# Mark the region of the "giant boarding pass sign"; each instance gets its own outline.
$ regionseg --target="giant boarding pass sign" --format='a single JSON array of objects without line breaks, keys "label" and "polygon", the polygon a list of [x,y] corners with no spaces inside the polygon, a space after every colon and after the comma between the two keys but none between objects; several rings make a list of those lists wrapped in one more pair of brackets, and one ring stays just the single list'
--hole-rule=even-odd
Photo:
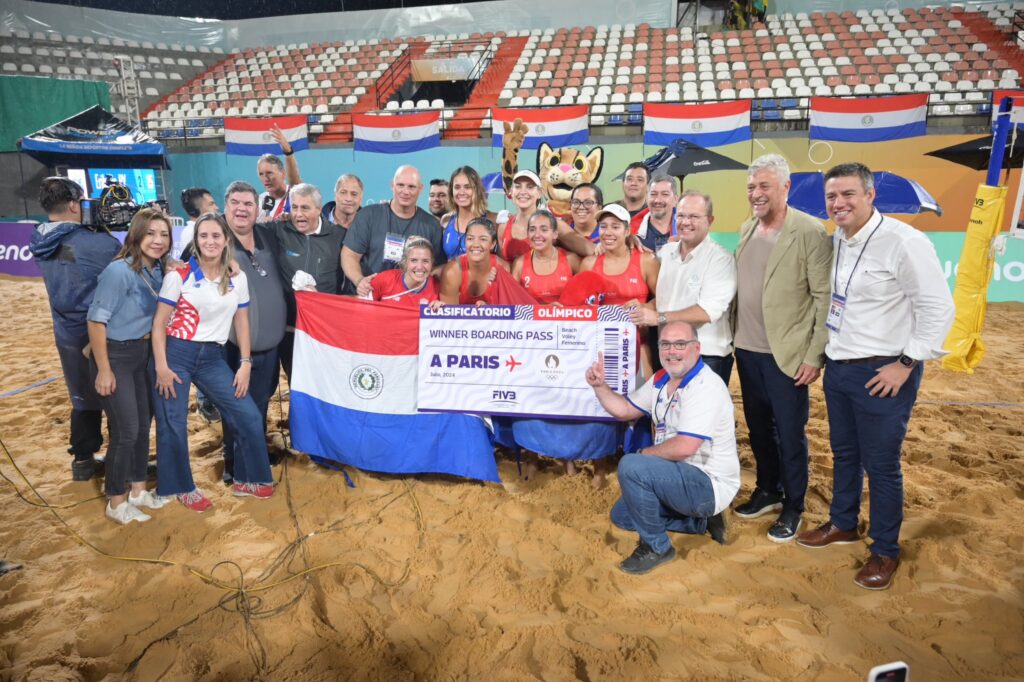
[{"label": "giant boarding pass sign", "polygon": [[509,416],[613,420],[603,408],[585,379],[585,372],[603,351],[606,380],[613,390],[626,395],[636,387],[636,329],[621,306],[552,307],[554,306],[445,306],[435,311],[422,306],[419,331],[418,410],[425,412],[458,412]]}]

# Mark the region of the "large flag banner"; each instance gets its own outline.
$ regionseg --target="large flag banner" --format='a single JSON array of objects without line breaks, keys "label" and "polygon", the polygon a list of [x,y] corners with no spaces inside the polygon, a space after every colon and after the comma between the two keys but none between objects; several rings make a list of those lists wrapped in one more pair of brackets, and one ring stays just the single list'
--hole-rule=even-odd
[{"label": "large flag banner", "polygon": [[401,154],[418,151],[440,146],[440,134],[439,129],[440,111],[403,114],[353,114],[354,150],[359,151],[392,154]]},{"label": "large flag banner", "polygon": [[613,390],[626,395],[636,386],[636,330],[622,306],[586,306],[564,307],[511,305],[507,306],[445,306],[436,311],[420,308],[419,410],[464,412],[512,416],[615,421],[598,402],[592,388],[585,382],[585,372],[603,351],[606,379]]},{"label": "large flag banner", "polygon": [[928,95],[923,93],[885,97],[848,99],[813,97],[810,104],[810,125],[809,138],[817,140],[848,142],[874,142],[895,140],[925,135]]},{"label": "large flag banner", "polygon": [[[1003,90],[993,90],[991,103],[992,113],[992,120],[994,125],[997,117],[1000,104],[1003,98],[1011,98],[1011,119],[1018,128],[1024,125],[1024,120],[1021,118],[1024,113],[1024,90],[1017,89],[1013,90],[1001,89]],[[1017,111],[1015,116],[1013,111]]]},{"label": "large flag banner", "polygon": [[752,140],[750,121],[751,104],[749,100],[704,104],[644,104],[644,144],[668,146],[677,139],[683,139],[704,148]]},{"label": "large flag banner", "polygon": [[224,126],[226,153],[236,155],[259,156],[263,154],[281,154],[281,149],[270,133],[271,128],[276,124],[282,131],[294,151],[308,150],[308,132],[307,117],[303,115],[262,118],[224,118]]},{"label": "large flag banner", "polygon": [[418,311],[392,303],[379,303],[321,293],[298,292],[290,416],[291,433],[294,447],[316,457],[333,460],[365,470],[389,473],[441,473],[488,481],[499,481],[489,428],[481,418],[464,414],[417,414]]},{"label": "large flag banner", "polygon": [[541,143],[546,143],[554,148],[585,143],[589,141],[589,106],[584,104],[571,106],[536,109],[517,108],[513,109],[492,108],[492,147],[503,147],[504,123],[511,125],[517,118],[527,125],[527,133],[521,149],[538,149]]}]

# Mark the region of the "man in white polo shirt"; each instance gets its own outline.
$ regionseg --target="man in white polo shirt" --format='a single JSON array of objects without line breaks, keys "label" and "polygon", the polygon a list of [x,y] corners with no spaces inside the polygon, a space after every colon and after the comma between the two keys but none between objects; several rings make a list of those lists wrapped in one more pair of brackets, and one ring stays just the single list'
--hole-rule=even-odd
[{"label": "man in white polo shirt", "polygon": [[736,264],[732,254],[708,237],[714,220],[711,196],[694,190],[686,190],[678,203],[675,210],[679,241],[665,244],[658,253],[661,265],[658,277],[656,311],[638,305],[631,313],[633,323],[646,326],[663,325],[675,321],[687,322],[696,328],[703,360],[728,385],[733,364],[732,349],[732,331],[728,311],[736,292]]},{"label": "man in white polo shirt", "polygon": [[874,175],[863,163],[848,163],[834,167],[825,174],[826,210],[837,228],[833,237],[832,298],[826,324],[828,331],[824,385],[833,455],[833,497],[828,521],[816,529],[802,533],[797,540],[801,546],[816,548],[859,541],[858,520],[865,471],[869,477],[871,554],[854,579],[856,584],[867,589],[888,589],[899,564],[900,549],[898,538],[903,516],[903,484],[901,468],[901,448],[923,373],[923,362],[944,356],[943,343],[953,321],[954,305],[933,245],[923,234],[907,224],[880,214],[874,207]]},{"label": "man in white polo shirt", "polygon": [[611,511],[611,520],[622,529],[638,531],[640,539],[635,551],[618,566],[626,573],[643,575],[676,555],[666,531],[698,534],[709,533],[715,541],[725,544],[726,531],[722,514],[739,490],[740,472],[736,446],[733,403],[726,385],[700,358],[701,345],[691,324],[671,321],[660,330],[659,351],[663,369],[627,397],[614,392],[605,381],[602,356],[587,370],[586,379],[606,411],[618,420],[631,421],[648,414],[654,425],[654,444],[624,456],[617,471],[622,495]]}]

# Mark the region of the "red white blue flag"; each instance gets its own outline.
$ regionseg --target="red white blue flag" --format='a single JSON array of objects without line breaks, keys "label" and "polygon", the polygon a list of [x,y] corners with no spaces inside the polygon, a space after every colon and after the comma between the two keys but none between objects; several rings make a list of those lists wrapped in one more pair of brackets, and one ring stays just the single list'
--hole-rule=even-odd
[{"label": "red white blue flag", "polygon": [[417,413],[417,373],[419,342],[419,310],[393,303],[369,301],[321,293],[298,292],[290,421],[293,444],[298,449],[320,459],[331,460],[365,470],[388,473],[441,473],[496,482],[499,478],[489,428],[481,418],[463,414]]},{"label": "red white blue flag", "polygon": [[705,148],[752,140],[750,121],[751,101],[739,101],[704,104],[644,104],[644,144],[668,146],[677,139],[682,139]]},{"label": "red white blue flag", "polygon": [[511,124],[519,118],[527,127],[527,133],[521,149],[538,149],[541,143],[546,143],[554,148],[585,143],[589,140],[589,106],[584,104],[571,106],[536,109],[517,108],[513,109],[492,109],[492,147],[503,147],[504,124]]},{"label": "red white blue flag", "polygon": [[281,148],[271,135],[270,130],[276,124],[282,131],[294,151],[308,150],[308,128],[306,115],[293,115],[291,116],[260,118],[224,118],[224,126],[226,154],[257,156],[265,154],[281,154]]},{"label": "red white blue flag", "polygon": [[398,114],[353,114],[353,126],[354,148],[358,151],[393,154],[403,154],[440,146],[440,134],[439,129],[440,111],[433,112]]},{"label": "red white blue flag", "polygon": [[810,107],[810,130],[809,135],[810,139],[844,142],[875,142],[902,139],[925,135],[928,98],[927,93],[885,97],[847,99],[812,97]]}]

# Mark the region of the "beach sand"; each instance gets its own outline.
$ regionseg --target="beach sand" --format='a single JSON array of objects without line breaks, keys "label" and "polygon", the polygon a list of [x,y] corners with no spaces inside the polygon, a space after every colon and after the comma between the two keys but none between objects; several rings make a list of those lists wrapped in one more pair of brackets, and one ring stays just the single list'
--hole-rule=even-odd
[{"label": "beach sand", "polygon": [[[0,678],[56,681],[126,679],[409,680],[413,679],[560,680],[863,680],[872,665],[900,659],[910,663],[914,680],[1019,680],[1024,678],[1024,408],[1020,350],[1024,337],[1024,304],[991,305],[984,337],[989,353],[974,375],[953,374],[929,363],[904,450],[906,497],[902,564],[891,590],[871,593],[853,585],[853,576],[868,552],[863,544],[812,550],[767,541],[770,515],[749,522],[729,514],[730,543],[722,548],[707,537],[673,536],[680,558],[644,577],[626,576],[615,567],[635,546],[636,536],[613,528],[606,516],[619,490],[613,475],[606,490],[593,491],[587,474],[567,478],[552,464],[530,482],[519,479],[514,461],[500,461],[503,486],[436,476],[398,477],[348,470],[356,486],[296,453],[273,471],[283,481],[271,501],[234,498],[220,481],[219,428],[192,414],[190,426],[194,476],[216,506],[199,515],[175,503],[153,513],[153,521],[122,527],[105,520],[98,482],[72,483],[67,445],[69,406],[61,380],[0,400],[0,436],[22,471],[51,505],[78,505],[52,511],[22,502],[10,483],[0,482],[0,557],[24,567],[0,578]],[[0,344],[0,394],[60,374],[42,282],[2,279],[0,289],[9,316]],[[813,459],[805,525],[825,521],[831,489],[831,460],[821,382],[813,387],[808,431]],[[753,465],[734,380],[743,474],[742,499],[753,487]],[[28,499],[36,500],[2,453],[0,469]],[[288,406],[273,401],[271,431],[280,432]],[[72,529],[98,552],[73,539]],[[1002,407],[959,403],[1016,403]],[[160,560],[164,565],[114,557]]]}]

